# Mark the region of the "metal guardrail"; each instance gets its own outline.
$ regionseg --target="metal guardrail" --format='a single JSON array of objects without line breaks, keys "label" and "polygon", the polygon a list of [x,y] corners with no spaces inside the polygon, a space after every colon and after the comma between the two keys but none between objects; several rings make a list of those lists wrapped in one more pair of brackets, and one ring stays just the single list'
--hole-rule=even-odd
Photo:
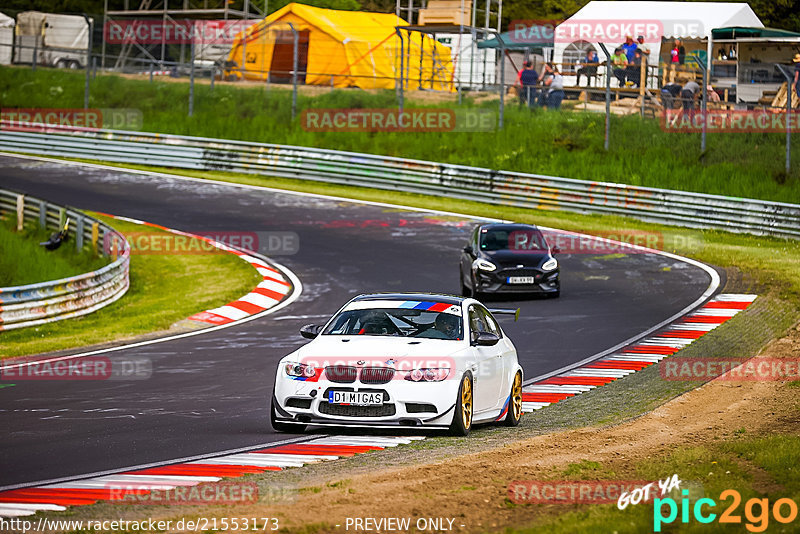
[{"label": "metal guardrail", "polygon": [[161,134],[106,130],[91,131],[49,127],[43,131],[11,131],[0,124],[0,146],[9,151],[201,170],[217,170],[269,175],[440,196],[534,209],[562,210],[590,214],[616,214],[656,223],[703,229],[715,229],[759,235],[800,238],[800,205],[557,177],[495,170],[442,163],[322,149]]},{"label": "metal guardrail", "polygon": [[65,247],[74,242],[77,250],[83,250],[85,244],[91,244],[100,253],[114,257],[114,261],[98,270],[67,278],[22,286],[0,288],[0,331],[8,330],[38,325],[88,314],[110,304],[123,296],[129,287],[129,273],[130,251],[128,243],[122,235],[104,223],[75,210],[11,191],[0,189],[0,215],[5,216],[11,215],[19,225],[26,221],[37,221],[42,228],[61,229],[67,217],[70,221]]}]

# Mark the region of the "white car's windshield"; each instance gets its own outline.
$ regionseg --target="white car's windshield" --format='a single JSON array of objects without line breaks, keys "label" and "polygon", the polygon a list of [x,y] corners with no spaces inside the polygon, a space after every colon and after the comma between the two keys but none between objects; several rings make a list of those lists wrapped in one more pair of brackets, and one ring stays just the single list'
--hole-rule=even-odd
[{"label": "white car's windshield", "polygon": [[463,330],[459,306],[452,306],[449,311],[438,311],[402,308],[370,308],[346,310],[337,315],[322,333],[324,335],[358,335],[412,337],[419,338],[459,340],[463,339]]}]

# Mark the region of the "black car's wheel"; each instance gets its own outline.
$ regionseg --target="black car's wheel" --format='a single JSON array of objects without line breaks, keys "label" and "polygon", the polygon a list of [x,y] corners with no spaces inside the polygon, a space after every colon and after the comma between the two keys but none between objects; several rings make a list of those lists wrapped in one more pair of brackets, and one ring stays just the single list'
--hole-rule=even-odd
[{"label": "black car's wheel", "polygon": [[515,376],[511,386],[508,412],[503,422],[506,426],[513,427],[517,426],[521,420],[522,412],[522,375],[519,371]]},{"label": "black car's wheel", "polygon": [[461,295],[465,297],[469,297],[473,294],[472,293],[471,289],[465,284],[464,280],[463,273],[460,272],[460,277]]},{"label": "black car's wheel", "polygon": [[471,376],[467,373],[462,378],[458,391],[454,412],[453,420],[450,426],[450,432],[455,435],[460,436],[466,436],[470,431],[472,426],[473,410],[473,395],[472,380]]},{"label": "black car's wheel", "polygon": [[270,405],[270,422],[273,429],[277,431],[282,432],[301,433],[305,431],[307,425],[280,422],[276,420],[276,413],[274,404],[273,400]]}]

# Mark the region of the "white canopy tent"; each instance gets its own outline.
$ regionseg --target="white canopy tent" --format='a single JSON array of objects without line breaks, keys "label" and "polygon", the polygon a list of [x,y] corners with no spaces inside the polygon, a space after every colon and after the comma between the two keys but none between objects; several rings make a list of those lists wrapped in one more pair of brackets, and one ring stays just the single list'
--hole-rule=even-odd
[{"label": "white canopy tent", "polygon": [[[676,39],[701,41],[711,35],[711,29],[730,26],[763,27],[761,22],[747,3],[710,2],[637,1],[591,1],[574,15],[555,28],[554,63],[575,62],[590,45],[597,51],[600,62],[605,59],[598,42],[603,42],[610,52],[625,41],[625,35],[630,34],[635,40],[638,35],[644,35],[651,52],[647,63],[657,64],[666,58],[662,53],[662,43],[666,43],[664,54],[669,55],[671,40]],[[694,48],[701,48],[699,42]],[[588,28],[589,32],[580,32]]]},{"label": "white canopy tent", "polygon": [[0,12],[0,65],[7,65],[11,63],[14,28],[15,24],[14,19]]}]

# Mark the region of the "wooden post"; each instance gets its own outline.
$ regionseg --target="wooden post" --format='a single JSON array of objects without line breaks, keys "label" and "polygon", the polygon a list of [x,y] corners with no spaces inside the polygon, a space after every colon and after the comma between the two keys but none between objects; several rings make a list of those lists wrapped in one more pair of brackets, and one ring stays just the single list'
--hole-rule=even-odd
[{"label": "wooden post", "polygon": [[645,93],[647,77],[647,57],[642,53],[642,61],[640,67],[639,93],[641,101],[641,117],[644,117],[645,107]]},{"label": "wooden post", "polygon": [[99,250],[97,248],[99,237],[99,223],[93,222],[91,230],[91,245],[93,250],[95,251]]},{"label": "wooden post", "polygon": [[17,198],[16,208],[17,216],[17,232],[21,232],[23,230],[24,222],[24,195],[18,195]]}]

